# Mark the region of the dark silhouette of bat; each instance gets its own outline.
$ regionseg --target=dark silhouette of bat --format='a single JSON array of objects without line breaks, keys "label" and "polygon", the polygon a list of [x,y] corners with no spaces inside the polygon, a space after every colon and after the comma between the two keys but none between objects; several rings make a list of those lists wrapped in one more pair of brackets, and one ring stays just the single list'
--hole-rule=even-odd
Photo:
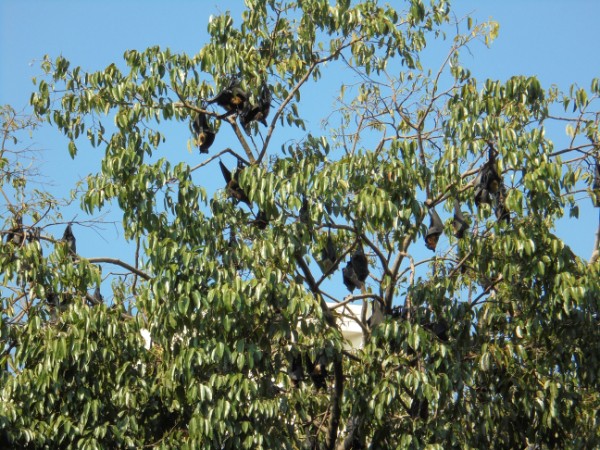
[{"label": "dark silhouette of bat", "polygon": [[62,241],[66,243],[69,251],[71,255],[75,255],[76,253],[76,239],[72,231],[72,228],[70,223],[69,223],[66,228],[63,235],[62,240]]},{"label": "dark silhouette of bat", "polygon": [[369,269],[368,260],[364,252],[363,246],[359,244],[358,248],[351,258],[351,263],[358,279],[361,283],[365,282],[369,274]]},{"label": "dark silhouette of bat", "polygon": [[361,289],[362,285],[359,280],[350,261],[346,264],[346,267],[342,269],[343,281],[344,284],[350,292],[353,292],[355,288]]},{"label": "dark silhouette of bat", "polygon": [[321,263],[325,272],[329,272],[330,270],[334,270],[334,265],[337,261],[337,254],[335,246],[331,237],[330,230],[328,230],[328,234],[327,239],[325,245],[321,251]]},{"label": "dark silhouette of bat", "polygon": [[250,134],[250,124],[255,121],[261,122],[264,126],[268,126],[266,119],[269,114],[272,98],[271,93],[267,84],[263,82],[258,102],[256,105],[247,104],[240,116],[240,123],[247,134]]},{"label": "dark silhouette of bat", "polygon": [[429,408],[428,401],[425,397],[421,400],[414,398],[412,401],[411,406],[409,411],[409,415],[413,418],[419,418],[425,421],[429,418]]},{"label": "dark silhouette of bat", "polygon": [[474,198],[476,206],[485,203],[491,203],[491,196],[496,194],[499,191],[502,181],[496,169],[495,151],[491,143],[489,146],[489,153],[488,160],[480,169],[475,181],[475,194]]},{"label": "dark silhouette of bat", "polygon": [[90,296],[89,293],[86,297],[87,303],[91,306],[99,305],[103,303],[103,297],[101,293],[100,288],[101,287],[97,286],[94,291],[93,295]]},{"label": "dark silhouette of bat", "polygon": [[364,283],[369,274],[368,260],[361,245],[359,245],[357,249],[350,259],[346,266],[342,271],[344,285],[352,292],[355,288],[362,289],[364,287]]},{"label": "dark silhouette of bat", "polygon": [[367,320],[367,325],[372,329],[384,321],[385,317],[383,305],[377,300],[373,300],[372,307],[373,311],[371,315]]},{"label": "dark silhouette of bat", "polygon": [[439,238],[443,231],[443,224],[439,216],[433,207],[429,211],[431,220],[430,221],[430,225],[425,236],[425,242],[426,248],[430,250],[435,251]]},{"label": "dark silhouette of bat", "polygon": [[196,117],[192,123],[192,129],[194,134],[201,153],[208,153],[208,151],[215,139],[216,134],[210,127],[206,115],[203,113],[199,113]]},{"label": "dark silhouette of bat", "polygon": [[264,211],[260,210],[259,211],[255,219],[251,223],[261,230],[265,229],[269,223],[269,221],[267,215]]},{"label": "dark silhouette of bat", "polygon": [[294,387],[298,387],[299,383],[304,380],[304,369],[301,354],[298,354],[293,357],[288,373]]},{"label": "dark silhouette of bat", "polygon": [[310,219],[310,209],[308,199],[305,197],[303,197],[302,205],[299,211],[299,216],[300,222],[305,224],[306,225],[310,225],[311,220]]},{"label": "dark silhouette of bat", "polygon": [[318,389],[326,389],[326,380],[328,373],[326,368],[327,364],[327,360],[324,353],[320,353],[317,357],[315,362],[313,363],[308,355],[306,357],[307,369],[310,377],[314,385]]},{"label": "dark silhouette of bat", "polygon": [[15,246],[19,246],[23,243],[24,239],[24,233],[22,219],[21,215],[17,214],[13,219],[13,223],[11,229],[7,233],[5,238],[5,242],[14,244]]},{"label": "dark silhouette of bat", "polygon": [[216,103],[231,113],[241,112],[244,108],[248,99],[248,95],[241,87],[238,77],[232,77],[228,85],[212,99],[206,100],[206,104]]},{"label": "dark silhouette of bat", "polygon": [[226,188],[229,195],[237,200],[247,204],[248,206],[252,205],[249,199],[243,190],[239,185],[238,180],[239,173],[243,170],[244,166],[238,159],[238,166],[234,173],[232,174],[223,163],[219,161],[220,168],[226,183]]},{"label": "dark silhouette of bat", "polygon": [[460,209],[460,205],[458,201],[459,200],[455,200],[454,209],[453,226],[454,232],[454,236],[459,239],[463,237],[465,232],[470,228],[464,217]]},{"label": "dark silhouette of bat", "polygon": [[495,214],[498,222],[503,221],[510,224],[510,212],[507,208],[505,202],[506,193],[503,184],[498,193],[496,206],[495,209]]}]

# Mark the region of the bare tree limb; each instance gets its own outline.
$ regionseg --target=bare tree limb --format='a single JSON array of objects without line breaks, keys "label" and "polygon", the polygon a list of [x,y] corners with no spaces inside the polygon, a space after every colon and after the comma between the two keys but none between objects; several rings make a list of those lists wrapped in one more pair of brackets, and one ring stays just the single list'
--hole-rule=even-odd
[{"label": "bare tree limb", "polygon": [[343,385],[344,380],[341,355],[337,354],[333,362],[334,376],[335,383],[334,388],[332,401],[331,414],[326,441],[326,448],[329,450],[333,450],[336,444],[341,414],[341,406],[344,386]]},{"label": "bare tree limb", "polygon": [[104,263],[113,264],[124,268],[137,275],[147,281],[151,279],[151,276],[133,266],[129,265],[129,264],[117,259],[113,258],[101,257],[96,258],[90,258],[87,260],[91,263]]}]

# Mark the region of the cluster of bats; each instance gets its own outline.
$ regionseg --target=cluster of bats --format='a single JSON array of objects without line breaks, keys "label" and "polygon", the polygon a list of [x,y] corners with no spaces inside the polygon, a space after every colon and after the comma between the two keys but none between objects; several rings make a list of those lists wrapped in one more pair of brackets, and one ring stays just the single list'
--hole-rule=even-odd
[{"label": "cluster of bats", "polygon": [[[6,234],[5,239],[6,244],[16,247],[21,247],[26,242],[30,243],[35,242],[39,242],[41,238],[41,229],[38,227],[29,227],[29,229],[24,228],[21,215],[16,215],[11,228]],[[77,257],[76,246],[76,239],[71,226],[70,222],[65,229],[62,238],[58,241],[65,245],[71,258]],[[46,297],[46,301],[50,306],[55,307],[63,304],[68,297],[73,297],[69,294],[61,295],[54,292],[49,288]],[[99,304],[103,302],[103,297],[100,291],[100,287],[96,286],[93,296],[86,293],[85,297],[87,302],[90,306]]]},{"label": "cluster of bats", "polygon": [[[226,113],[221,118],[236,114],[239,119],[240,124],[247,134],[250,134],[250,125],[254,122],[259,122],[266,126],[268,125],[266,119],[269,113],[272,99],[271,93],[266,82],[262,83],[257,103],[255,104],[250,103],[250,98],[247,92],[243,90],[238,77],[232,77],[226,87],[214,97],[203,101],[202,104],[204,110],[206,106],[215,103],[225,109]],[[214,141],[216,136],[214,129],[210,124],[207,115],[203,113],[198,113],[192,122],[191,127],[194,134],[201,153],[207,153]]]},{"label": "cluster of bats", "polygon": [[[474,201],[477,208],[482,204],[489,204],[494,207],[495,214],[498,221],[503,221],[510,224],[510,213],[505,205],[506,193],[506,188],[496,168],[495,150],[490,142],[489,147],[488,159],[480,169],[474,183]],[[430,225],[425,236],[425,246],[430,250],[435,251],[439,239],[444,229],[443,223],[440,218],[435,209],[431,208],[429,212],[430,216]],[[453,222],[454,236],[459,239],[463,237],[469,226],[461,210],[458,201],[455,201]]]},{"label": "cluster of bats", "polygon": [[[476,207],[486,203],[494,206],[498,221],[510,222],[510,215],[505,206],[506,189],[496,168],[495,151],[490,143],[488,160],[480,169],[474,183]],[[327,371],[326,370],[327,362],[322,355],[317,358],[317,362],[313,363],[307,355],[296,355],[292,361],[288,373],[293,385],[298,386],[299,382],[304,379],[305,368],[307,370],[314,385],[318,389],[325,387]],[[365,282],[369,274],[369,266],[368,259],[360,242],[342,272],[344,284],[351,293],[356,289],[363,290]],[[443,223],[434,208],[429,210],[431,221],[425,237],[425,244],[428,249],[435,251],[439,238],[444,230]],[[321,254],[321,266],[326,271],[331,271],[338,261],[335,247],[329,233]],[[448,324],[443,319],[432,322],[421,320],[420,325],[430,331],[439,339],[445,343],[448,339]],[[455,201],[453,223],[454,235],[459,239],[463,237],[469,226],[462,213],[458,201]],[[383,322],[386,317],[382,306],[378,301],[374,301],[372,314],[367,321],[367,325],[372,328]],[[426,414],[428,409],[426,404],[413,401],[410,414],[414,416],[422,416]],[[406,311],[401,307],[393,307],[390,316],[404,321],[407,317]],[[600,188],[600,174],[598,183]]]}]

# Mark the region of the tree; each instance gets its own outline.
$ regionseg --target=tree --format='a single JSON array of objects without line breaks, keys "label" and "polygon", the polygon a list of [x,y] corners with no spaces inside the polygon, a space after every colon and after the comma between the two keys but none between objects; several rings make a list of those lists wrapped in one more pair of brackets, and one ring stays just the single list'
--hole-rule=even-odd
[{"label": "tree", "polygon": [[[124,53],[124,62],[90,74],[61,57],[43,60],[44,74],[30,100],[36,113],[67,136],[71,157],[86,143],[105,151],[101,166],[74,194],[91,218],[113,203],[122,211],[125,236],[136,252],[135,268],[116,259],[80,257],[59,234],[34,232],[61,221],[59,205],[45,197],[7,212],[1,259],[3,289],[1,327],[2,349],[0,443],[25,448],[422,448],[594,448],[600,440],[598,423],[600,354],[598,241],[590,263],[576,256],[552,230],[557,219],[593,207],[600,181],[593,179],[599,155],[598,79],[588,91],[574,86],[568,93],[543,88],[535,77],[514,76],[508,80],[477,82],[461,64],[460,55],[474,40],[492,41],[498,29],[495,23],[474,24],[467,18],[454,23],[448,2],[411,0],[396,10],[372,0],[357,2],[247,0],[243,22],[237,27],[228,13],[210,19],[210,41],[195,55],[176,54],[158,47]],[[168,120],[193,133],[191,144],[203,147],[195,167],[182,162],[161,127]],[[307,126],[304,112],[327,91],[339,92],[337,107],[325,112],[323,129]],[[98,265],[119,265],[129,273],[112,276],[112,307],[91,293],[102,280]],[[421,52],[435,38],[448,44],[448,56],[433,69],[423,65]],[[343,316],[363,329],[363,347],[348,349],[339,326]],[[556,149],[546,132],[555,122],[566,123],[571,138],[569,147]],[[203,175],[220,160],[226,179],[214,193]],[[10,181],[10,161],[3,158],[3,191]],[[365,305],[359,317],[343,307],[349,303]],[[153,344],[147,349],[140,333],[149,329]],[[455,203],[460,231],[452,234]]]}]

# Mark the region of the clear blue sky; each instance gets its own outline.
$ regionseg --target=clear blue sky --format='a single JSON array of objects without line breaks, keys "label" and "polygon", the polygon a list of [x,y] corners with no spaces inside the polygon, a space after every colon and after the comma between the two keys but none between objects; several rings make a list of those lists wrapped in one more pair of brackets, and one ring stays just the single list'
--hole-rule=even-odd
[{"label": "clear blue sky", "polygon": [[[126,49],[142,49],[155,44],[191,54],[198,51],[207,40],[206,27],[210,14],[231,10],[235,19],[239,16],[243,4],[242,0],[161,1],[157,0],[63,1],[0,0],[0,104],[10,104],[17,109],[26,108],[33,88],[31,78],[40,74],[39,62],[45,53],[55,57],[60,54],[87,71],[100,69],[115,61],[120,61]],[[588,88],[591,78],[600,77],[600,49],[598,39],[599,0],[456,0],[455,14],[460,17],[470,12],[477,21],[492,19],[500,23],[500,34],[491,49],[474,45],[472,56],[466,56],[465,63],[479,81],[489,77],[502,80],[517,74],[538,76],[544,87],[556,84],[565,89],[574,81]],[[67,155],[65,139],[55,130],[44,127],[34,137],[37,147],[42,149],[43,170],[60,194],[72,187],[74,180],[82,178],[97,167],[99,152],[92,153],[83,151],[74,162]],[[591,253],[598,214],[585,201],[580,220],[559,226],[558,234],[565,238],[577,253],[587,259]],[[84,256],[110,256],[104,253],[106,242],[112,240],[114,230],[103,232],[104,240],[95,234],[87,234],[91,239],[77,246]],[[550,137],[558,144],[564,141],[564,130],[559,129]],[[190,138],[187,129],[181,142]],[[131,261],[130,252],[122,258]]]}]

